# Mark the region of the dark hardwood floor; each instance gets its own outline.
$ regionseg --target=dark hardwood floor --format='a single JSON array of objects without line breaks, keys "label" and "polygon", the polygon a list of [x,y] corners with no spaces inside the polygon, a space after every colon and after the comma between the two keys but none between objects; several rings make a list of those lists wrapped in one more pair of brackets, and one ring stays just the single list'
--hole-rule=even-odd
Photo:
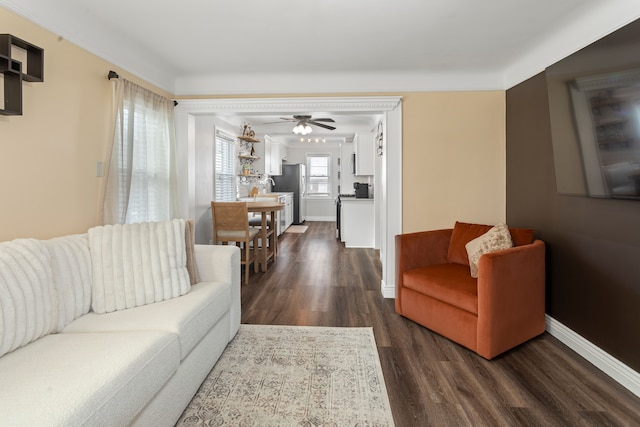
[{"label": "dark hardwood floor", "polygon": [[380,293],[381,267],[377,251],[370,249],[347,249],[335,239],[335,222],[310,222],[305,234],[284,233],[280,240],[280,255],[265,273],[251,273],[249,285],[242,286],[242,323],[350,327],[369,326],[373,327],[395,423],[398,427],[412,426],[640,426],[640,399],[582,358],[555,338],[546,333],[490,361],[396,314],[393,299],[384,299]]}]

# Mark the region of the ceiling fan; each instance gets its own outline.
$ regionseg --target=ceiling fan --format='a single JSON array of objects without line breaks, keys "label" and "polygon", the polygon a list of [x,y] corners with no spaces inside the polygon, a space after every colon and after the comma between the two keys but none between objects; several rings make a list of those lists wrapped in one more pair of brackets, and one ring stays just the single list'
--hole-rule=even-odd
[{"label": "ceiling fan", "polygon": [[[309,125],[321,127],[330,130],[335,130],[335,127],[319,122],[336,122],[330,118],[318,118],[314,119],[311,115],[295,115],[291,118],[282,117],[279,119],[286,121],[292,122],[296,122],[296,125],[293,130],[293,133],[305,135],[311,133],[312,129]],[[282,122],[270,122],[264,124],[280,123]]]}]

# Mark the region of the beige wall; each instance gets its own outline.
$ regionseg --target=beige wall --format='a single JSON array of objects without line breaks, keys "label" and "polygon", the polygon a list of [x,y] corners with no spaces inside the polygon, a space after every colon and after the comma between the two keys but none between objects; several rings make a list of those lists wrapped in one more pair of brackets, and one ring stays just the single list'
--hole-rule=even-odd
[{"label": "beige wall", "polygon": [[112,85],[106,77],[110,69],[159,93],[169,95],[133,77],[111,64],[0,7],[1,31],[23,39],[44,49],[44,82],[38,83],[23,82],[23,116],[0,116],[0,241],[21,237],[43,238],[85,231],[96,223],[103,178],[96,178],[96,161],[105,159],[105,153],[112,129],[111,107]]},{"label": "beige wall", "polygon": [[403,231],[408,232],[452,227],[456,220],[492,224],[505,221],[506,192],[505,175],[505,91],[487,91],[483,92],[444,92],[403,94]]},{"label": "beige wall", "polygon": [[[112,85],[105,77],[110,69],[164,96],[171,95],[140,80],[109,63],[0,7],[0,18],[4,31],[42,47],[45,54],[45,82],[23,84],[23,116],[0,116],[0,241],[21,237],[45,238],[84,231],[97,224],[103,178],[96,177],[96,161],[105,159],[112,128],[111,105]],[[403,228],[404,232],[452,226],[455,220],[494,223],[505,220],[505,104],[503,91],[490,92],[447,92],[382,94],[403,96]],[[328,96],[375,95],[371,94],[322,94]]]}]

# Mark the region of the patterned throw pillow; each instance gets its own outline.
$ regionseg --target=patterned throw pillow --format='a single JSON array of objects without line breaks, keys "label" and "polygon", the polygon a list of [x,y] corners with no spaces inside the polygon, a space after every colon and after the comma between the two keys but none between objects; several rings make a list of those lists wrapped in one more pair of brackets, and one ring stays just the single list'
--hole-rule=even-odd
[{"label": "patterned throw pillow", "polygon": [[506,224],[499,224],[494,227],[484,234],[468,242],[465,246],[469,259],[469,263],[472,277],[477,278],[478,274],[478,263],[481,256],[486,253],[508,248],[513,247],[512,237]]}]

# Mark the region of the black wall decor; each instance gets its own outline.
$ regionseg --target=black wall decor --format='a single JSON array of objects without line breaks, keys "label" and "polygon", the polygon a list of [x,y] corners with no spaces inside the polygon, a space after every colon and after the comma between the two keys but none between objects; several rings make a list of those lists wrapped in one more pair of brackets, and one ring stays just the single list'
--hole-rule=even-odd
[{"label": "black wall decor", "polygon": [[[32,82],[42,82],[44,78],[43,73],[44,67],[43,63],[44,53],[43,49],[9,34],[0,34],[0,74],[3,74],[4,80],[4,98],[0,106],[0,115],[22,115],[22,80]],[[14,47],[26,51],[26,67],[18,60],[12,57],[12,50]]]}]

